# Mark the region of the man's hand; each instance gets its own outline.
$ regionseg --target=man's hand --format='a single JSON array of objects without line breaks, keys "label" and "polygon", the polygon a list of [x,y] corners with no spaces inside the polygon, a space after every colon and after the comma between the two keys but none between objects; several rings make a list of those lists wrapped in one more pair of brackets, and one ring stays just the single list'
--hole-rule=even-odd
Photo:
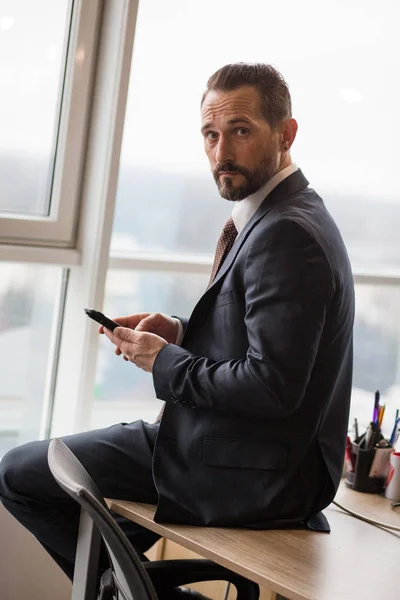
[{"label": "man's hand", "polygon": [[[175,343],[178,332],[178,324],[176,320],[167,315],[159,313],[150,313],[139,313],[127,316],[120,317],[112,319],[124,328],[128,328],[137,331],[153,333],[162,338],[168,343]],[[117,355],[123,354],[118,346],[114,349]],[[105,332],[103,326],[99,326],[99,334],[104,334]],[[129,358],[125,358],[125,360],[130,360]]]},{"label": "man's hand", "polygon": [[104,334],[109,338],[111,342],[115,344],[119,352],[116,354],[123,354],[124,359],[133,363],[140,368],[147,372],[152,372],[155,359],[161,349],[167,345],[167,341],[161,337],[152,333],[136,331],[125,327],[118,327],[112,332],[107,329],[103,328]]},{"label": "man's hand", "polygon": [[167,315],[161,313],[157,313],[147,313],[147,316],[141,320],[136,327],[136,331],[140,331],[153,333],[165,339],[169,343],[175,343],[178,332],[178,325],[177,320]]}]

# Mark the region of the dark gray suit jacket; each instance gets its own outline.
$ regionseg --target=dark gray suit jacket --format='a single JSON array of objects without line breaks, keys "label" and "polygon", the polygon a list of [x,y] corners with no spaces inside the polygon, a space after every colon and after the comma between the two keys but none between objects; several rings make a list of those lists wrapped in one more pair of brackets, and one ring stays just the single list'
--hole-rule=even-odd
[{"label": "dark gray suit jacket", "polygon": [[296,171],[277,186],[264,201],[238,237],[212,285],[199,300],[189,320],[184,322],[185,332],[181,347],[171,344],[163,348],[155,361],[153,375],[157,397],[166,401],[154,454],[153,473],[159,496],[156,520],[201,525],[265,528],[288,527],[304,524],[320,529],[325,527],[314,515],[330,503],[338,486],[342,470],[352,381],[352,334],[354,315],[354,285],[349,261],[340,233],[322,201],[300,171]]}]

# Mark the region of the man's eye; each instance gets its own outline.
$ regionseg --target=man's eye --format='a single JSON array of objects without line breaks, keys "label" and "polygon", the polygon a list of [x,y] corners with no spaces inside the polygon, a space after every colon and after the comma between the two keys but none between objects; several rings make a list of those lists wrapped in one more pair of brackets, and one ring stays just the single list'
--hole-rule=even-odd
[{"label": "man's eye", "polygon": [[217,139],[217,135],[216,132],[214,132],[210,131],[205,134],[206,139],[211,140],[215,140]]},{"label": "man's eye", "polygon": [[242,137],[248,134],[249,132],[250,131],[246,128],[241,127],[236,130],[236,134],[237,133],[239,137]]}]

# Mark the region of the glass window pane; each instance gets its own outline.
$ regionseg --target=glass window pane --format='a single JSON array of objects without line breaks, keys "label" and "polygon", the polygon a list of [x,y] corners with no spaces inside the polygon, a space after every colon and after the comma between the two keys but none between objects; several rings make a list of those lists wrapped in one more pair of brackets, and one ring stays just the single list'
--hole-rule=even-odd
[{"label": "glass window pane", "polygon": [[0,263],[0,279],[2,283],[0,291],[0,354],[1,376],[0,399],[0,457],[9,449],[24,442],[38,438],[43,418],[45,395],[54,313],[58,306],[61,271],[59,267],[39,266],[11,263]]},{"label": "glass window pane", "polygon": [[381,404],[386,403],[386,407],[383,423],[383,432],[389,436],[393,426],[396,409],[400,407],[400,286],[390,286],[356,285],[356,319],[354,333],[355,355],[351,412],[349,424],[352,425],[355,416],[361,425],[365,428],[372,419],[375,390],[379,389],[381,394]]},{"label": "glass window pane", "polygon": [[[300,125],[291,156],[323,198],[340,225],[354,263],[370,267],[399,265],[400,181],[397,175],[397,142],[400,130],[397,108],[400,103],[400,39],[397,30],[400,14],[400,4],[391,0],[340,1],[328,4],[314,0],[267,3],[251,0],[243,4],[242,0],[199,1],[175,0],[149,0],[140,3],[125,127],[112,246],[114,250],[137,249],[212,253],[221,226],[232,207],[218,195],[202,148],[199,103],[208,77],[223,64],[239,61],[270,62],[281,71],[289,85],[292,95],[294,114]],[[283,25],[266,27],[266,23]]]},{"label": "glass window pane", "polygon": [[0,132],[0,211],[33,215],[45,215],[49,214],[50,188],[53,168],[61,89],[64,74],[65,52],[71,9],[70,0],[2,0],[0,10]]},{"label": "glass window pane", "polygon": [[[204,275],[118,270],[109,270],[106,285],[104,313],[111,318],[135,313],[156,311],[185,317],[189,316],[198,299],[207,287],[209,277]],[[118,421],[129,422],[140,419],[150,422],[155,420],[163,403],[156,399],[151,374],[145,372],[114,354],[113,346],[105,336],[100,336],[95,390],[90,427],[94,428],[108,426]]]}]

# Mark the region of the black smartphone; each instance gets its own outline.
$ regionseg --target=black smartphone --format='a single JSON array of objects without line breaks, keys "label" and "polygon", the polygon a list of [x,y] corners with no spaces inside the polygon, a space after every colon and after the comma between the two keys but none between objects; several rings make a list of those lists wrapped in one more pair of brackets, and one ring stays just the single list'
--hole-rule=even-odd
[{"label": "black smartphone", "polygon": [[91,309],[85,308],[84,310],[87,315],[92,319],[94,320],[108,329],[112,331],[117,327],[120,326],[119,324],[114,321],[113,321],[107,317],[102,313],[93,309]]}]

